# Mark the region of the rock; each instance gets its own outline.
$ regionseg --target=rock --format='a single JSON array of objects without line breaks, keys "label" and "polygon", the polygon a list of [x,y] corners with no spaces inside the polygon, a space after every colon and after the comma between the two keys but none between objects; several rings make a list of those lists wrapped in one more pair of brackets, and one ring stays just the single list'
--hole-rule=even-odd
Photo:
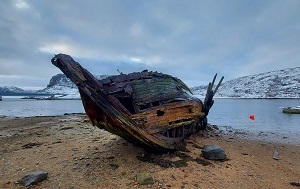
[{"label": "rock", "polygon": [[279,160],[279,155],[278,151],[275,150],[273,154],[273,159],[275,160]]},{"label": "rock", "polygon": [[205,145],[203,149],[202,150],[203,157],[206,159],[215,160],[226,160],[227,158],[226,154],[223,149],[218,146],[212,145]]},{"label": "rock", "polygon": [[300,183],[298,182],[290,182],[290,185],[298,187],[300,187]]},{"label": "rock", "polygon": [[112,163],[110,164],[109,164],[112,168],[114,170],[118,169],[119,165]]},{"label": "rock", "polygon": [[195,160],[197,163],[202,165],[205,166],[212,164],[213,163],[211,163],[203,158],[202,159],[200,158],[196,158]]},{"label": "rock", "polygon": [[38,171],[36,172],[32,172],[26,175],[20,180],[19,179],[19,184],[23,185],[27,187],[34,185],[47,179],[48,177],[48,173],[43,171]]},{"label": "rock", "polygon": [[143,185],[152,184],[154,183],[154,179],[153,178],[149,173],[143,173],[145,172],[141,173],[140,173],[136,175],[136,180],[139,184]]}]

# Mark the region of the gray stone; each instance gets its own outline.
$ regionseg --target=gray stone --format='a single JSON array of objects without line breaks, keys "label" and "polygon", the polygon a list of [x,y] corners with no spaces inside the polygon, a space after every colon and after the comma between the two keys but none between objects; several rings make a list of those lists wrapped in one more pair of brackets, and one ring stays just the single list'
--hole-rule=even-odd
[{"label": "gray stone", "polygon": [[28,187],[34,185],[47,179],[48,177],[48,173],[43,171],[38,171],[36,172],[32,172],[26,175],[20,180],[19,181],[20,184],[25,186]]},{"label": "gray stone", "polygon": [[148,184],[152,184],[154,183],[154,179],[153,178],[149,173],[143,173],[145,172],[141,173],[140,173],[136,175],[136,180],[139,184],[144,185]]},{"label": "gray stone", "polygon": [[202,150],[202,154],[205,159],[216,160],[226,160],[227,158],[226,154],[223,149],[218,146],[212,145],[205,145],[203,149]]},{"label": "gray stone", "polygon": [[274,161],[275,160],[279,160],[279,155],[278,151],[275,150],[273,156]]}]

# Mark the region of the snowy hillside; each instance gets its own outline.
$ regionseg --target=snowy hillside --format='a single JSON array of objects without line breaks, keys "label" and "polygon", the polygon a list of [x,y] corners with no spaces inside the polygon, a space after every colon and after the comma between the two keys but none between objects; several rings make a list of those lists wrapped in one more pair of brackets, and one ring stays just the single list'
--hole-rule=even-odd
[{"label": "snowy hillside", "polygon": [[79,93],[77,88],[75,84],[63,74],[57,74],[50,79],[49,83],[46,88],[38,91],[38,93],[57,94],[74,95],[79,97]]},{"label": "snowy hillside", "polygon": [[[269,72],[237,78],[223,83],[220,87],[215,97],[222,97],[245,98],[300,98],[300,67],[295,68],[289,68],[281,70]],[[191,89],[194,94],[201,96],[205,96],[207,86],[198,86]]]},{"label": "snowy hillside", "polygon": [[[75,84],[68,78],[63,74],[57,74],[50,79],[50,81],[48,85],[45,89],[37,91],[41,94],[43,93],[50,94],[62,94],[61,98],[80,98],[80,95],[78,90]],[[94,76],[99,80],[107,77],[109,77],[105,75],[102,75],[98,76]]]},{"label": "snowy hillside", "polygon": [[[232,98],[300,98],[300,66],[295,68],[287,68],[287,69],[269,72],[237,78],[223,83],[220,87],[215,97]],[[45,89],[37,91],[29,90],[24,90],[20,88],[14,87],[0,87],[0,95],[4,96],[7,95],[23,95],[36,93],[41,94],[60,94],[58,98],[80,98],[78,90],[74,83],[69,80],[64,74],[57,74],[51,78],[48,85]],[[204,97],[206,93],[207,86],[200,86],[191,88],[194,94],[200,97]],[[94,76],[100,80],[109,76],[101,76]]]},{"label": "snowy hillside", "polygon": [[3,95],[1,96],[12,95],[25,95],[37,92],[33,90],[25,90],[17,87],[11,86],[3,86],[5,87],[0,87],[0,96]]}]

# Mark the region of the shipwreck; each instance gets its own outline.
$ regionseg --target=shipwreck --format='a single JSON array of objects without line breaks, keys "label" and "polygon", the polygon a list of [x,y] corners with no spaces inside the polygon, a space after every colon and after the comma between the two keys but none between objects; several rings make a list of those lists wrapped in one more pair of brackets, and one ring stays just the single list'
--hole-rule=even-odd
[{"label": "shipwreck", "polygon": [[111,76],[105,79],[97,80],[89,71],[85,69],[69,55],[63,54],[58,54],[50,61],[56,66],[72,81],[75,83],[79,90],[84,108],[88,117],[93,125],[117,135],[135,144],[139,144],[156,150],[175,149],[181,148],[183,141],[193,133],[206,128],[207,124],[207,115],[214,102],[213,97],[221,83],[224,77],[223,76],[213,91],[213,89],[217,74],[208,86],[207,93],[204,102],[194,96],[188,87],[179,79],[169,75],[145,70],[141,72]]}]

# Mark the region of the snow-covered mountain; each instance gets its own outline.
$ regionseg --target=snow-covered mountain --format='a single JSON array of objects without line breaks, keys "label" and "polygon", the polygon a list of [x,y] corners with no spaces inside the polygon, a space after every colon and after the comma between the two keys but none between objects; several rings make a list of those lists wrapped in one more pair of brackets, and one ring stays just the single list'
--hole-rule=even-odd
[{"label": "snow-covered mountain", "polygon": [[[223,82],[215,96],[215,97],[232,98],[300,98],[300,67],[296,67],[294,68],[290,68],[258,74],[247,76],[242,77]],[[78,90],[75,84],[63,74],[57,74],[51,78],[50,82],[46,88],[38,91],[28,90],[24,90],[20,88],[14,87],[0,87],[0,95],[23,95],[36,93],[37,94],[59,94],[59,98],[80,98]],[[194,94],[201,97],[205,97],[207,86],[198,86],[191,89]],[[101,75],[99,76],[95,76],[98,80],[108,77],[107,75]]]},{"label": "snow-covered mountain", "polygon": [[43,94],[43,93],[50,94],[57,94],[74,95],[78,95],[79,97],[79,93],[77,88],[75,84],[68,78],[63,74],[57,74],[50,79],[49,83],[46,88],[38,91],[38,93]]},{"label": "snow-covered mountain", "polygon": [[33,90],[25,90],[17,87],[11,86],[2,86],[4,87],[0,87],[0,96],[3,95],[1,96],[6,96],[21,95],[26,95],[31,94],[37,92]]},{"label": "snow-covered mountain", "polygon": [[[216,97],[221,97],[244,98],[300,98],[300,67],[293,68],[289,68],[281,70],[274,71],[242,77],[234,79],[228,81],[223,83],[216,94]],[[200,86],[191,88],[194,94],[201,96],[205,96],[206,92],[207,86]]]},{"label": "snow-covered mountain", "polygon": [[[80,98],[80,95],[78,89],[74,83],[68,78],[63,74],[57,74],[51,78],[49,83],[46,88],[38,91],[39,94],[58,94],[63,98]],[[107,75],[98,75],[94,76],[99,80],[108,77]]]}]

